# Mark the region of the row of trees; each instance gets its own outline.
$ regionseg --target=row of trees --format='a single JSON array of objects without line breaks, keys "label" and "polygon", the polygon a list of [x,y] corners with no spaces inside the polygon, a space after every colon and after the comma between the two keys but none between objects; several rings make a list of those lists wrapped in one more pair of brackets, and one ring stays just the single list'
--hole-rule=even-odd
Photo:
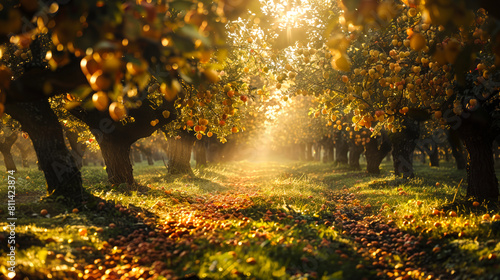
[{"label": "row of trees", "polygon": [[[169,166],[172,173],[190,170],[186,160],[195,141],[215,137],[226,143],[229,134],[242,133],[231,142],[270,138],[269,127],[275,125],[275,142],[304,145],[309,154],[312,149],[303,130],[313,129],[314,138],[331,146],[334,142],[337,160],[347,161],[347,150],[353,156],[350,163],[356,167],[360,155],[364,150],[370,172],[377,173],[381,161],[392,147],[395,174],[413,177],[412,156],[421,134],[429,134],[437,129],[445,131],[460,167],[460,137],[468,152],[468,196],[498,201],[498,185],[493,166],[492,142],[498,135],[496,111],[498,106],[496,16],[488,1],[478,3],[462,0],[463,5],[454,5],[445,1],[340,1],[319,0],[279,2],[261,1],[260,6],[242,17],[246,2],[222,1],[139,1],[135,2],[80,0],[62,4],[56,1],[10,1],[0,11],[0,93],[1,109],[17,120],[30,136],[46,179],[50,195],[67,197],[76,202],[82,201],[84,192],[78,163],[74,160],[85,144],[99,145],[111,184],[135,183],[129,155],[133,144],[159,130],[168,138],[168,157],[177,163]],[[287,113],[277,113],[286,102],[290,102],[296,116],[314,115],[304,128],[287,121]],[[71,138],[79,140],[68,150],[60,123],[65,125]],[[437,150],[432,138],[419,148],[435,156]],[[325,118],[325,125],[317,125],[320,118]]]},{"label": "row of trees", "polygon": [[[320,13],[311,12],[315,24],[300,26],[308,35],[285,50],[287,56],[283,56],[284,74],[291,86],[288,94],[314,96],[320,101],[314,114],[318,117],[322,116],[337,129],[348,133],[352,130],[360,132],[367,128],[375,141],[365,147],[368,162],[378,162],[389,149],[383,144],[376,146],[373,143],[386,143],[385,139],[390,140],[395,173],[406,178],[413,176],[412,159],[419,137],[437,131],[444,131],[443,136],[451,139],[453,153],[457,158],[457,166],[464,167],[459,139],[464,143],[468,153],[467,175],[469,197],[498,201],[498,184],[494,170],[492,147],[493,140],[498,136],[497,122],[498,92],[496,44],[498,20],[478,5],[488,8],[488,2],[474,3],[466,1],[461,5],[440,1],[427,1],[423,4],[418,1],[344,1],[339,7],[332,5],[330,12]],[[436,150],[432,137],[421,147],[435,158]],[[321,1],[310,1],[311,11],[321,11],[325,4]]]},{"label": "row of trees", "polygon": [[[238,80],[231,84],[215,70],[223,68],[226,45],[224,28],[227,21],[241,13],[241,5],[236,6],[230,1],[172,1],[168,2],[74,1],[62,3],[55,1],[9,1],[0,9],[1,31],[0,91],[2,98],[2,109],[21,124],[22,130],[29,134],[38,158],[38,162],[45,175],[49,196],[62,196],[78,204],[84,196],[79,165],[65,143],[61,122],[70,126],[68,135],[80,134],[84,130],[89,131],[87,140],[94,139],[101,151],[111,184],[135,183],[129,155],[131,147],[137,140],[149,136],[160,128],[170,136],[194,132],[198,135],[216,134],[221,138],[232,131],[233,101],[242,97],[247,90]],[[81,147],[71,146],[73,153],[82,152]],[[181,142],[188,138],[180,136]]]}]

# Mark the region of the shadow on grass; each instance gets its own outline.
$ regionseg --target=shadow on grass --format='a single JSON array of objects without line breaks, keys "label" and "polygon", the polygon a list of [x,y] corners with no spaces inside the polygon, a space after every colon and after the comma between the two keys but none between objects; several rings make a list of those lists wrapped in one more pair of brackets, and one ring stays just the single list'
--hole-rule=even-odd
[{"label": "shadow on grass", "polygon": [[[15,223],[16,263],[17,279],[46,279],[49,274],[55,279],[68,279],[67,270],[59,275],[51,268],[65,264],[88,264],[101,257],[99,246],[110,238],[117,238],[121,235],[127,235],[138,229],[151,230],[150,221],[158,218],[147,209],[141,208],[131,204],[126,207],[117,204],[113,201],[106,201],[93,195],[87,194],[87,200],[77,208],[70,208],[64,203],[57,201],[40,200],[38,195],[28,194],[21,194],[16,197]],[[10,230],[0,233],[0,243],[5,245],[10,234]],[[7,206],[1,205],[1,217],[6,217]],[[0,246],[1,255],[6,256],[8,246]],[[8,223],[2,218],[0,222],[0,227],[6,227]]]}]

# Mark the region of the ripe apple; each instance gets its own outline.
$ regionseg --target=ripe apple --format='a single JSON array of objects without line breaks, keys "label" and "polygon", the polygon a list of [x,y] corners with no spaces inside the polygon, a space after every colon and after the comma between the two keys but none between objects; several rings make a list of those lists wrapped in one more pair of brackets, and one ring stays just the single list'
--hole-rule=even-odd
[{"label": "ripe apple", "polygon": [[109,99],[106,93],[102,91],[97,91],[99,92],[94,93],[92,97],[92,100],[95,107],[97,109],[100,111],[105,111],[108,107],[109,103]]}]

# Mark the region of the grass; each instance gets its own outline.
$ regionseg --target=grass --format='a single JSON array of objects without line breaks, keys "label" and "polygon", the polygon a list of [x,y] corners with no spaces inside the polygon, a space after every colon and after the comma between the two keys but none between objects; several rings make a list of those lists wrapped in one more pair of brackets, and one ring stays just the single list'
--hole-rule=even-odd
[{"label": "grass", "polygon": [[[88,204],[76,213],[61,204],[38,200],[45,192],[43,176],[38,170],[20,170],[16,175],[16,212],[17,274],[30,279],[126,279],[152,278],[163,279],[188,277],[214,279],[393,279],[400,277],[411,279],[453,278],[458,279],[493,279],[500,271],[496,255],[500,253],[500,223],[492,218],[499,210],[487,205],[474,206],[463,199],[465,173],[446,163],[436,169],[416,163],[416,179],[401,181],[391,176],[389,163],[383,162],[382,175],[372,176],[363,171],[356,171],[316,162],[232,162],[195,169],[195,177],[167,175],[164,165],[150,166],[137,163],[134,169],[136,180],[148,188],[148,192],[123,192],[120,187],[113,188],[106,183],[106,173],[102,167],[85,167],[82,171],[85,188],[106,202]],[[6,202],[0,208],[0,227],[8,232]],[[1,245],[0,273],[7,274],[6,246]],[[8,235],[0,233],[0,242],[6,245]],[[3,187],[0,192],[3,202],[8,196]],[[49,215],[40,215],[42,209],[46,209]],[[455,195],[460,203],[451,203]]]}]

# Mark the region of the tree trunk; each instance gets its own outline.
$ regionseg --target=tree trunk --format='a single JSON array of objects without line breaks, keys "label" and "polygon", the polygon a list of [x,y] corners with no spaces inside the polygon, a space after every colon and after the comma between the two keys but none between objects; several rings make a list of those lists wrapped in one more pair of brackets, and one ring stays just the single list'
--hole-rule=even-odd
[{"label": "tree trunk", "polygon": [[[20,143],[19,144],[19,141],[15,143],[15,146],[19,149],[22,161],[22,163],[23,167],[28,168],[29,168],[29,147]],[[21,141],[26,141],[23,139],[21,139]]]},{"label": "tree trunk", "polygon": [[[139,151],[145,156],[147,161],[150,166],[154,165],[153,154],[153,152],[151,146],[137,143],[133,146],[137,149],[133,149]],[[134,158],[135,160],[135,156],[138,154],[134,154]]]},{"label": "tree trunk", "polygon": [[363,145],[357,145],[353,143],[352,143],[349,148],[349,152],[348,161],[350,167],[355,170],[360,170],[360,162],[359,164],[360,157],[364,150],[364,149]]},{"label": "tree trunk", "polygon": [[418,122],[408,119],[404,119],[402,124],[404,127],[401,131],[391,134],[391,140],[393,147],[392,155],[395,175],[398,176],[402,175],[404,179],[410,178],[414,178],[413,161],[413,153],[415,149],[416,145],[416,139],[418,139],[419,133],[419,127]]},{"label": "tree trunk", "polygon": [[[116,184],[123,183],[134,184],[133,174],[133,170],[130,158],[131,145],[141,138],[148,137],[161,127],[169,123],[176,118],[174,103],[165,101],[158,107],[155,103],[147,98],[142,99],[142,106],[135,108],[128,108],[128,115],[136,121],[124,123],[114,121],[109,117],[109,112],[96,110],[86,110],[81,107],[75,107],[69,112],[87,124],[101,147],[101,151],[106,164],[106,168],[110,182]],[[167,118],[163,117],[164,110],[168,110],[172,114]],[[157,124],[155,127],[151,125],[151,120],[156,120]]]},{"label": "tree trunk", "polygon": [[[210,138],[208,139],[207,156],[207,161],[212,163],[219,162],[219,156],[217,152],[218,148],[218,145]],[[168,148],[165,148],[164,150],[165,154],[169,155],[168,154]]]},{"label": "tree trunk", "polygon": [[311,142],[305,144],[305,151],[306,155],[305,157],[306,161],[310,161],[314,160],[312,146],[313,148],[313,143],[309,143]]},{"label": "tree trunk", "polygon": [[301,161],[306,160],[306,145],[301,143],[302,144],[297,144],[297,146],[298,160]]},{"label": "tree trunk", "polygon": [[16,133],[12,133],[12,134],[5,138],[4,142],[0,143],[0,152],[3,154],[5,166],[7,171],[12,170],[17,171],[17,168],[12,155],[11,150],[18,137]]},{"label": "tree trunk", "polygon": [[340,131],[337,135],[335,143],[335,163],[338,165],[345,164],[343,165],[348,164],[348,155],[349,147],[347,142],[344,136]]},{"label": "tree trunk", "polygon": [[124,183],[131,184],[136,184],[133,175],[133,169],[130,157],[131,148],[131,144],[127,142],[120,141],[104,135],[100,140],[99,144],[101,151],[101,153],[105,163],[108,176],[108,181],[112,184],[120,184]]},{"label": "tree trunk", "polygon": [[196,165],[197,168],[204,166],[206,166],[207,162],[206,147],[206,143],[201,141],[197,141],[194,146]]},{"label": "tree trunk", "polygon": [[[420,141],[418,142],[417,149],[421,151],[422,153],[423,158],[425,159],[426,156],[429,156],[430,166],[433,167],[438,167],[439,165],[439,149],[437,143],[431,138],[427,138]],[[425,160],[422,162],[425,163]]]},{"label": "tree trunk", "polygon": [[465,139],[465,145],[469,153],[467,168],[467,179],[468,183],[467,192],[467,196],[476,198],[483,200],[497,201],[499,193],[498,186],[498,182],[495,174],[494,165],[494,159],[492,149],[492,141],[480,136],[472,136]]},{"label": "tree trunk", "polygon": [[321,159],[321,148],[322,148],[321,144],[317,143],[315,143],[313,144],[314,152],[314,160],[316,161],[320,161]]},{"label": "tree trunk", "polygon": [[148,165],[150,166],[154,165],[154,163],[153,158],[151,153],[147,153],[149,154],[145,154],[147,159]]},{"label": "tree trunk", "polygon": [[[193,174],[193,172],[190,163],[192,148],[195,140],[194,136],[183,130],[179,131],[179,137],[171,137],[167,138],[168,146],[167,155],[169,160],[168,165],[168,174]],[[168,137],[166,132],[164,131],[166,136]]]},{"label": "tree trunk", "polygon": [[63,196],[69,203],[78,203],[82,201],[84,191],[80,172],[76,165],[72,156],[65,144],[62,129],[57,117],[50,107],[48,100],[39,100],[30,102],[9,103],[5,110],[9,114],[21,124],[23,130],[29,134],[34,146],[40,166],[44,173],[47,183],[47,192],[49,196],[56,197]]},{"label": "tree trunk", "polygon": [[380,174],[380,165],[383,159],[388,156],[391,149],[391,144],[385,131],[382,131],[382,136],[375,138],[370,138],[365,145],[365,155],[367,163],[367,172],[373,174]]},{"label": "tree trunk", "polygon": [[87,146],[85,143],[79,143],[78,140],[79,136],[78,133],[69,129],[66,129],[65,131],[69,144],[71,148],[71,153],[75,160],[78,169],[81,169],[83,165],[83,159]]},{"label": "tree trunk", "polygon": [[131,163],[141,163],[142,161],[142,157],[140,151],[136,149],[131,149],[131,154],[130,152],[131,159]]},{"label": "tree trunk", "polygon": [[436,143],[436,146],[435,144],[434,148],[429,154],[430,166],[433,167],[439,167],[439,148]]},{"label": "tree trunk", "polygon": [[473,112],[469,118],[462,119],[462,123],[458,130],[460,137],[463,141],[468,152],[467,173],[467,197],[482,200],[497,202],[499,194],[498,183],[494,167],[494,159],[492,145],[496,135],[492,128],[492,121],[488,114],[485,110],[480,109]]},{"label": "tree trunk", "polygon": [[453,157],[455,158],[456,164],[457,169],[462,170],[466,168],[467,164],[466,159],[464,153],[464,148],[461,139],[460,139],[458,131],[454,129],[450,129],[449,128],[447,137],[451,148]]},{"label": "tree trunk", "polygon": [[323,162],[332,162],[334,159],[334,148],[333,141],[330,139],[332,138],[328,138],[322,142],[322,144],[324,152],[323,158]]}]

